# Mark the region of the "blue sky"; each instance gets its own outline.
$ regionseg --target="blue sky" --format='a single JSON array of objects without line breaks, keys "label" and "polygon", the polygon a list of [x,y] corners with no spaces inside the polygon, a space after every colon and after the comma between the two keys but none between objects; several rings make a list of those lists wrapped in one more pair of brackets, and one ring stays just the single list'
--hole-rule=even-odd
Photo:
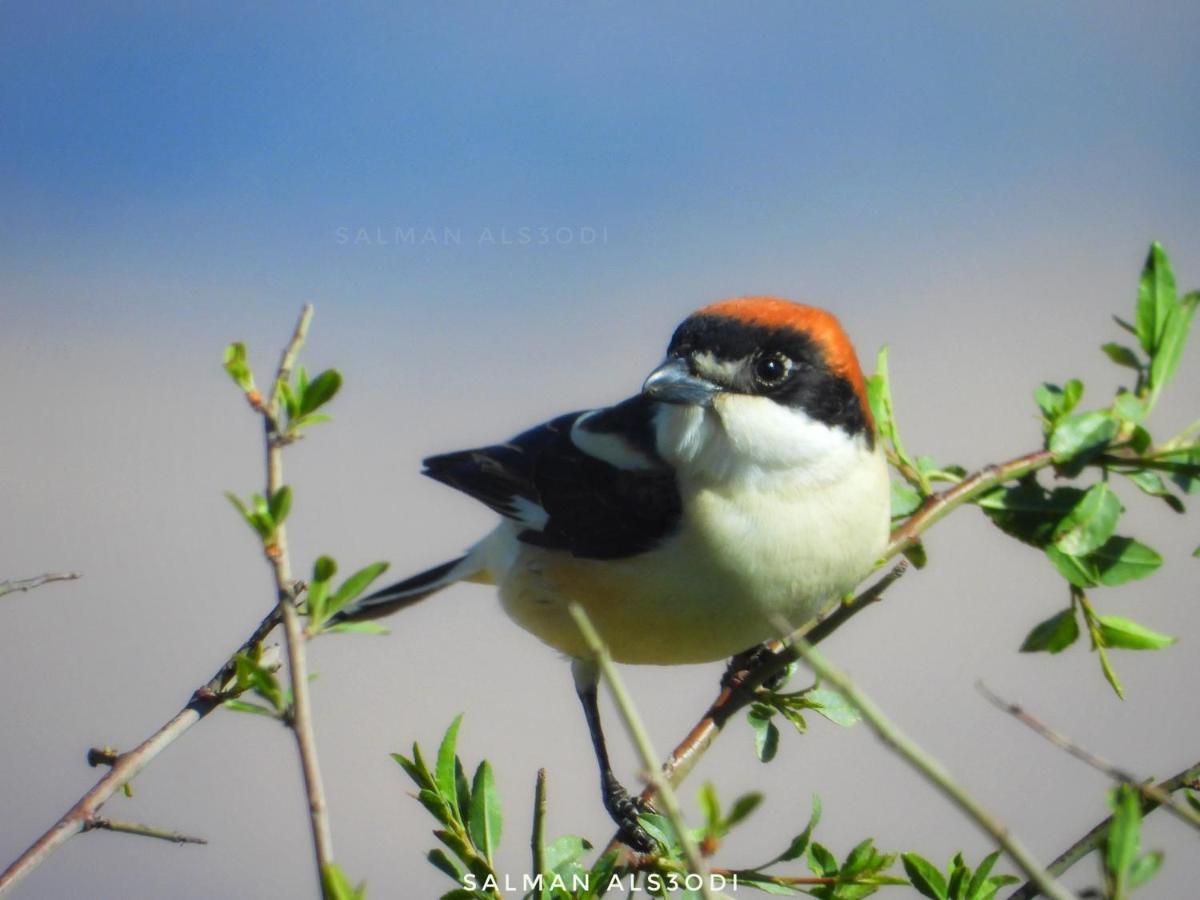
[{"label": "blue sky", "polygon": [[[208,319],[246,306],[293,305],[297,293],[410,321],[434,302],[449,320],[482,316],[492,324],[575,304],[638,305],[666,285],[679,292],[664,303],[756,290],[824,290],[853,266],[891,280],[931,253],[969,257],[990,247],[1119,238],[1191,238],[1200,180],[1194,161],[1200,133],[1194,106],[1200,63],[1187,47],[1200,21],[1193,4],[981,4],[826,6],[796,3],[506,6],[486,3],[342,5],[131,4],[5,6],[0,21],[0,265],[10,277],[4,304],[111,321],[156,316]],[[485,228],[606,228],[603,246],[512,249],[479,244]],[[387,249],[339,244],[337,234],[393,234],[396,227],[460,233],[461,245]]]}]

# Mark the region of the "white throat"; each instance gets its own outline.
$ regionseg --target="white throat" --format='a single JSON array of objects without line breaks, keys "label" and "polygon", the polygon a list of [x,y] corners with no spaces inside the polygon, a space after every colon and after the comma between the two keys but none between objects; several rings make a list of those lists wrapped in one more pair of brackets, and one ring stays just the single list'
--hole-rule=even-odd
[{"label": "white throat", "polygon": [[768,398],[734,394],[719,395],[711,408],[663,404],[656,415],[657,449],[661,456],[675,467],[682,480],[696,483],[761,482],[784,476],[794,484],[823,485],[844,478],[861,457],[872,455],[863,436],[852,437],[842,430],[815,420],[801,409],[781,405]]}]

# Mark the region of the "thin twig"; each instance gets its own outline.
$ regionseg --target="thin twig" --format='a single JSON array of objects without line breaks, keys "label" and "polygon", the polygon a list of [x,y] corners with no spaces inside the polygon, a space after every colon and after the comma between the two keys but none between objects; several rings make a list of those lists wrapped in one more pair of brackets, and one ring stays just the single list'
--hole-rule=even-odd
[{"label": "thin twig", "polygon": [[793,645],[805,662],[821,680],[831,685],[849,703],[856,708],[879,738],[913,767],[928,781],[997,842],[1024,873],[1046,895],[1057,900],[1072,900],[1072,894],[1049,873],[1011,832],[956,781],[942,765],[896,727],[874,703],[844,673],[834,668],[805,638],[797,637]]},{"label": "thin twig", "polygon": [[1139,778],[1077,744],[1063,734],[1052,729],[1017,704],[1006,701],[990,690],[983,682],[976,682],[977,690],[993,705],[1012,716],[1048,741],[1103,773],[1115,781],[1128,785],[1147,799],[1152,800],[1186,824],[1200,831],[1200,814],[1185,806],[1175,803],[1169,792],[1165,792],[1146,780]]},{"label": "thin twig", "polygon": [[[1061,854],[1047,867],[1047,871],[1056,877],[1060,876],[1094,851],[1104,846],[1112,823],[1111,815],[1099,823]],[[1169,794],[1184,788],[1194,786],[1200,778],[1200,761],[1187,769],[1159,783],[1156,787],[1158,791]],[[1031,880],[1010,895],[1006,900],[1031,900],[1041,894],[1040,888]],[[1160,804],[1156,801],[1143,796],[1141,800],[1141,810],[1143,816],[1157,809]]]},{"label": "thin twig", "polygon": [[[305,638],[295,605],[295,585],[291,574],[285,526],[279,523],[265,552],[274,573],[280,619],[283,623],[292,697],[292,703],[288,723],[296,739],[308,801],[310,823],[319,883],[324,883],[325,874],[334,861],[331,831],[312,722],[305,652]],[[304,305],[293,335],[283,352],[264,414],[266,453],[266,497],[273,497],[283,488],[282,465],[282,449],[286,441],[279,429],[279,400],[283,385],[288,382],[298,354],[304,342],[313,312],[312,305]]]},{"label": "thin twig", "polygon": [[188,835],[178,832],[155,828],[138,823],[128,822],[103,818],[96,818],[85,825],[84,831],[95,830],[105,830],[142,836],[163,840],[179,844],[191,844],[204,845],[208,843],[207,839]]},{"label": "thin twig", "polygon": [[539,768],[536,777],[533,822],[531,837],[532,869],[534,876],[549,874],[545,871],[544,848],[544,836],[547,801],[546,796],[546,772],[544,768]]},{"label": "thin twig", "polygon": [[714,900],[709,884],[707,864],[686,826],[678,800],[666,778],[659,772],[659,760],[630,696],[626,690],[608,651],[584,610],[577,604],[571,603],[569,610],[612,693],[615,704],[641,758],[647,781],[655,785],[660,802],[676,833],[690,872],[703,877],[699,893],[704,900]]},{"label": "thin twig", "polygon": [[82,577],[79,573],[47,573],[33,578],[8,580],[0,582],[0,596],[15,592],[25,592],[53,582],[76,580]]}]

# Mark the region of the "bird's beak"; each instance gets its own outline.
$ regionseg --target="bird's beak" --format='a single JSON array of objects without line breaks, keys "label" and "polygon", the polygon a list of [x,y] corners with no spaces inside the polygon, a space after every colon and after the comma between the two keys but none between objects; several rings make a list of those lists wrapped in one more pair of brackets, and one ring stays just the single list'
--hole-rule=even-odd
[{"label": "bird's beak", "polygon": [[652,372],[645,381],[642,389],[643,393],[656,400],[666,403],[704,407],[710,406],[714,398],[721,390],[717,385],[690,373],[686,361],[680,358],[673,358],[666,361]]}]

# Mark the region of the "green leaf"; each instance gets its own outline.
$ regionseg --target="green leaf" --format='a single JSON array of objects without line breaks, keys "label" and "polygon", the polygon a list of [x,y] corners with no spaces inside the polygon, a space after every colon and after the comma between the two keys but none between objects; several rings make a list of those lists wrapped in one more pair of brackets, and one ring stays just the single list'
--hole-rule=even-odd
[{"label": "green leaf", "polygon": [[819,843],[813,843],[809,849],[808,858],[809,869],[815,874],[822,877],[835,877],[839,869],[836,859],[831,852]]},{"label": "green leaf", "polygon": [[762,794],[757,792],[750,792],[738,798],[734,803],[724,824],[726,830],[730,829],[745,819],[757,809],[764,799]]},{"label": "green leaf", "polygon": [[357,598],[373,581],[389,567],[388,562],[376,562],[357,571],[344,581],[330,600],[330,614],[335,613]]},{"label": "green leaf", "polygon": [[365,896],[365,883],[361,883],[356,887],[352,887],[349,881],[336,863],[329,862],[322,868],[321,873],[324,900],[362,900]]},{"label": "green leaf", "polygon": [[1200,304],[1200,292],[1192,292],[1184,297],[1168,314],[1160,345],[1151,365],[1150,382],[1152,389],[1152,401],[1174,376],[1180,362],[1197,305]]},{"label": "green leaf", "polygon": [[291,509],[292,499],[292,491],[289,485],[283,485],[272,495],[268,503],[268,512],[276,527],[282,525]]},{"label": "green leaf", "polygon": [[1142,422],[1148,411],[1145,402],[1135,394],[1128,391],[1122,390],[1118,394],[1112,406],[1113,414],[1121,421],[1136,424]]},{"label": "green leaf", "polygon": [[1176,285],[1166,253],[1158,242],[1153,242],[1143,268],[1139,284],[1135,323],[1136,333],[1145,352],[1153,359],[1161,345],[1170,313],[1176,306]]},{"label": "green leaf", "polygon": [[1063,553],[1053,546],[1045,546],[1044,553],[1063,577],[1072,585],[1082,588],[1092,587],[1098,584],[1099,574],[1095,565],[1089,559],[1071,556]]},{"label": "green leaf", "polygon": [[240,342],[234,342],[227,346],[224,353],[224,368],[240,389],[247,393],[254,391],[255,387],[253,376],[247,361],[247,353],[245,345]]},{"label": "green leaf", "polygon": [[895,519],[907,517],[917,510],[922,502],[921,495],[910,485],[906,482],[893,479],[891,483],[891,517]]},{"label": "green leaf", "polygon": [[997,850],[985,857],[978,866],[968,884],[966,892],[967,900],[976,900],[982,895],[990,873],[1000,855],[1001,851]]},{"label": "green leaf", "polygon": [[812,811],[808,822],[804,830],[793,838],[788,847],[778,858],[771,863],[790,861],[798,858],[803,855],[808,847],[813,832],[820,821],[822,810],[820,798],[814,794],[812,798]]},{"label": "green leaf", "polygon": [[494,849],[499,846],[502,830],[502,818],[499,800],[495,789],[493,776],[490,764],[485,760],[478,766],[473,780],[470,813],[469,830],[473,842],[488,861],[492,861]]},{"label": "green leaf", "polygon": [[427,858],[429,862],[460,885],[463,884],[467,871],[458,861],[450,857],[441,848],[434,848],[428,852]]},{"label": "green leaf", "polygon": [[1119,365],[1137,370],[1141,369],[1141,363],[1134,350],[1125,345],[1111,342],[1102,345],[1101,349],[1113,362]]},{"label": "green leaf", "polygon": [[249,506],[231,492],[225,492],[226,497],[247,523],[263,541],[268,541],[273,531],[273,525],[269,515],[265,500],[256,494],[253,498],[253,507]]},{"label": "green leaf", "polygon": [[934,865],[917,854],[912,852],[902,854],[902,862],[906,873],[913,887],[923,896],[937,900],[947,900],[947,887],[945,879],[939,870]]},{"label": "green leaf", "polygon": [[780,734],[777,727],[771,719],[752,714],[747,717],[754,731],[755,747],[756,754],[761,762],[770,762],[777,753]]},{"label": "green leaf", "polygon": [[815,688],[805,693],[805,698],[811,706],[814,711],[836,724],[846,727],[852,726],[861,720],[861,715],[858,709],[847,701],[838,691],[824,688]]},{"label": "green leaf", "polygon": [[715,832],[721,824],[721,813],[719,801],[715,787],[711,782],[705,782],[701,787],[697,795],[698,802],[704,816],[706,828],[711,832]]},{"label": "green leaf", "polygon": [[464,715],[460,713],[453,720],[444,735],[438,751],[435,769],[435,782],[438,791],[446,800],[448,804],[455,812],[460,821],[465,820],[464,809],[458,796],[455,773],[457,735]]},{"label": "green leaf", "polygon": [[1078,557],[1065,554],[1052,545],[1044,548],[1047,556],[1063,576],[1072,584],[1078,587],[1090,587],[1098,585],[1116,586],[1151,575],[1162,564],[1162,557],[1151,548],[1131,538],[1114,536],[1098,549],[1084,557]]},{"label": "green leaf", "polygon": [[229,710],[254,714],[265,716],[274,719],[278,719],[280,714],[275,710],[258,704],[235,699],[229,699],[224,701],[222,705]]},{"label": "green leaf", "polygon": [[1100,632],[1106,647],[1140,650],[1161,649],[1174,643],[1176,638],[1156,632],[1128,619],[1117,616],[1099,616],[1098,620]]},{"label": "green leaf", "polygon": [[1122,685],[1111,664],[1104,646],[1101,644],[1096,647],[1099,658],[1103,674],[1106,680],[1120,699],[1124,700],[1124,694]]},{"label": "green leaf", "polygon": [[664,848],[670,857],[678,856],[680,852],[680,846],[673,827],[670,822],[665,816],[655,813],[644,813],[638,816],[638,823],[652,838]]},{"label": "green leaf", "polygon": [[1073,415],[1063,419],[1054,429],[1049,440],[1049,448],[1059,463],[1081,455],[1099,450],[1108,444],[1117,435],[1118,423],[1104,410],[1094,410]]},{"label": "green leaf", "polygon": [[1177,513],[1184,513],[1183,503],[1170,490],[1160,475],[1153,471],[1143,469],[1130,472],[1122,472],[1135,486],[1148,495],[1161,498]]},{"label": "green leaf", "polygon": [[1073,605],[1037,625],[1027,636],[1020,648],[1021,652],[1047,651],[1053,654],[1060,652],[1078,639],[1080,633]]},{"label": "green leaf", "polygon": [[300,400],[299,413],[301,417],[308,415],[328,402],[337,392],[340,388],[342,383],[342,377],[337,370],[330,369],[321,373],[307,385]]},{"label": "green leaf", "polygon": [[544,862],[548,872],[553,873],[567,865],[578,862],[585,853],[592,849],[592,844],[580,837],[567,835],[557,839],[547,846],[544,852]]},{"label": "green leaf", "polygon": [[1055,546],[1062,552],[1072,556],[1084,556],[1103,545],[1112,535],[1123,508],[1118,498],[1105,481],[1092,486],[1066,516],[1058,523],[1051,538]]},{"label": "green leaf", "polygon": [[1034,397],[1045,419],[1052,425],[1069,413],[1076,407],[1083,394],[1083,383],[1077,379],[1070,379],[1064,387],[1049,383],[1044,383],[1035,390]]},{"label": "green leaf", "polygon": [[1159,568],[1163,561],[1161,555],[1151,548],[1131,538],[1114,536],[1089,556],[1095,564],[1099,583],[1106,586],[1116,586],[1146,577]]},{"label": "green leaf", "polygon": [[874,851],[873,839],[867,838],[855,846],[847,855],[840,869],[840,874],[847,879],[856,877],[870,866],[876,855]]},{"label": "green leaf", "polygon": [[1138,793],[1128,785],[1121,785],[1110,793],[1109,803],[1113,811],[1112,820],[1106,842],[1105,864],[1116,886],[1114,893],[1118,896],[1123,896],[1129,873],[1138,855],[1140,837],[1141,811]]},{"label": "green leaf", "polygon": [[328,581],[332,579],[336,573],[337,567],[335,560],[328,556],[323,555],[317,558],[314,564],[313,571],[313,579],[316,581]]},{"label": "green leaf", "polygon": [[1130,888],[1137,888],[1150,880],[1159,872],[1163,859],[1163,854],[1159,850],[1146,854],[1134,862],[1128,872],[1128,883]]}]

